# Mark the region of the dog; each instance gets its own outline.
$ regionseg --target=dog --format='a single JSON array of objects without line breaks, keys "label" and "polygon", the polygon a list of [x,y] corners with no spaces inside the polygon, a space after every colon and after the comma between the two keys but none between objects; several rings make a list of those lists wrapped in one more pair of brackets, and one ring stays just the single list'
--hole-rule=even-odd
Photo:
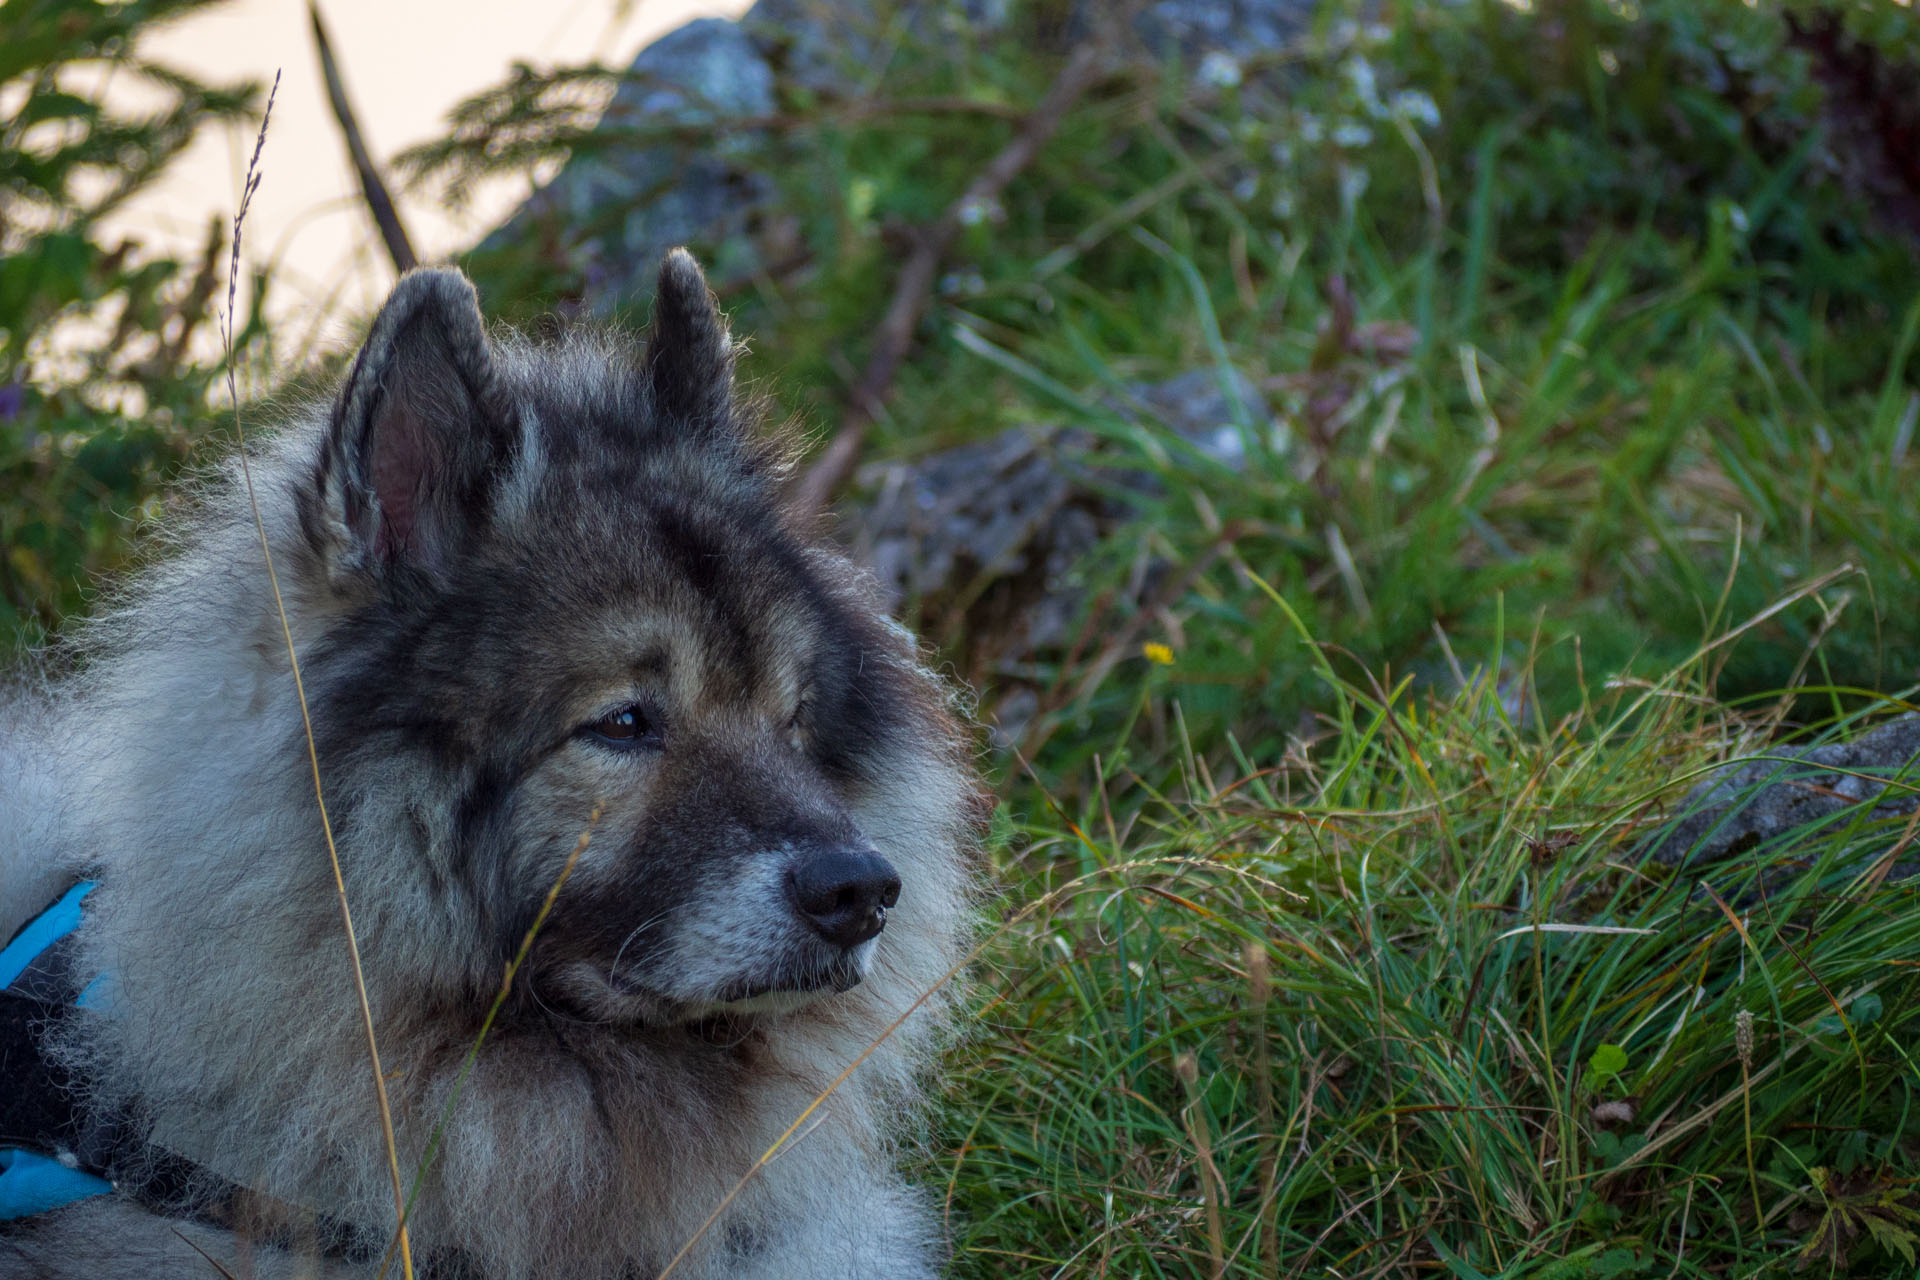
[{"label": "dog", "polygon": [[[82,913],[60,961],[79,1000],[36,1025],[37,1047],[75,1102],[70,1134],[41,1155],[113,1189],[0,1227],[0,1275],[42,1277],[397,1274],[395,1176],[420,1188],[405,1221],[416,1274],[491,1280],[525,1277],[930,1277],[942,1271],[947,1247],[930,1207],[895,1170],[952,1013],[976,887],[981,804],[964,708],[853,567],[780,503],[793,452],[734,383],[735,343],[697,264],[679,249],[665,259],[644,340],[576,325],[536,338],[486,329],[472,285],[456,271],[416,270],[396,284],[341,385],[203,484],[192,516],[158,531],[166,545],[80,629],[68,675],[12,694],[0,715],[0,927],[9,931],[64,889]],[[398,1148],[390,1163],[328,844],[336,849]],[[525,962],[500,997],[507,968],[539,920]]]}]

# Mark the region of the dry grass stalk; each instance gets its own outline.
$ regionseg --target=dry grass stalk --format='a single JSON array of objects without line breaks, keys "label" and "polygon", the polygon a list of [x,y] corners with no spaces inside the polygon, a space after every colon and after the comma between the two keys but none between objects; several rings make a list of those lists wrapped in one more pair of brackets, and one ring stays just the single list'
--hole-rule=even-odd
[{"label": "dry grass stalk", "polygon": [[238,456],[253,518],[274,599],[302,717],[317,806],[328,851],[365,1034],[394,1197],[402,1274],[412,1280],[413,1266],[404,1220],[406,1202],[402,1187],[391,1111],[352,917],[320,775],[315,738],[298,659],[251,472],[234,371],[233,324],[244,223],[253,196],[261,180],[259,164],[280,79],[277,71],[243,183],[241,198],[233,220],[226,309],[220,323],[226,355],[226,381],[233,412]]},{"label": "dry grass stalk", "polygon": [[1214,1280],[1224,1277],[1226,1264],[1224,1234],[1221,1210],[1221,1176],[1215,1163],[1198,1078],[1197,1061],[1191,1053],[1182,1053],[1175,1059],[1175,1071],[1189,1096],[1184,1115],[1190,1140],[1195,1150],[1202,1191],[1208,1250]]},{"label": "dry grass stalk", "polygon": [[[1249,1033],[1253,1045],[1255,1106],[1259,1124],[1260,1210],[1262,1217],[1270,1211],[1276,1189],[1278,1174],[1278,1140],[1271,1054],[1266,1025],[1267,1012],[1271,997],[1270,960],[1263,941],[1250,941],[1244,950],[1249,982]],[[1280,1270],[1278,1234],[1272,1224],[1262,1224],[1260,1246],[1262,1274],[1277,1280]]]}]

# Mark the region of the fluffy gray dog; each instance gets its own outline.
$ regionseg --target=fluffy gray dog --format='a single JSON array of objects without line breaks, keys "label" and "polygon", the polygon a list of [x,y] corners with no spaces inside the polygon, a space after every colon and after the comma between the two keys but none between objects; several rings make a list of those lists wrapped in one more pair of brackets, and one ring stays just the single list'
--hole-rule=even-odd
[{"label": "fluffy gray dog", "polygon": [[[698,267],[679,250],[665,260],[645,344],[598,332],[489,337],[468,281],[452,271],[417,271],[398,283],[340,390],[249,455],[292,635],[393,1107],[402,1177],[419,1166],[508,963],[589,825],[591,835],[451,1113],[409,1224],[417,1270],[436,1277],[654,1277],[806,1105],[955,965],[966,934],[979,801],[953,700],[846,563],[783,514],[776,493],[787,459],[734,396],[729,335]],[[393,1191],[293,677],[248,498],[235,467],[147,569],[81,633],[74,676],[12,698],[0,721],[0,940],[81,878],[95,882],[54,969],[79,1002],[35,1024],[44,1068],[81,1099],[53,1159],[113,1179],[115,1190],[0,1226],[0,1275],[171,1277],[231,1274],[373,1274],[396,1223]],[[681,1277],[925,1277],[945,1252],[935,1220],[892,1164],[950,997],[938,993],[892,1034],[741,1193],[673,1273]]]}]

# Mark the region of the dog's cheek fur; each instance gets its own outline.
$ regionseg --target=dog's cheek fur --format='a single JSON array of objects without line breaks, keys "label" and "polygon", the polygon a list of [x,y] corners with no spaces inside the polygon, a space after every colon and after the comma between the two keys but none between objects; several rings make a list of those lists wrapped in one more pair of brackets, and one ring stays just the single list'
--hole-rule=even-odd
[{"label": "dog's cheek fur", "polygon": [[[868,847],[836,780],[777,732],[746,717],[716,715],[699,731],[669,733],[660,751],[632,754],[585,746],[554,755],[523,786],[521,846],[556,846],[548,813],[580,812],[591,804],[604,814],[590,847],[580,859],[536,947],[541,980],[561,981],[572,995],[615,992],[609,1014],[617,1016],[622,992],[637,987],[687,1015],[764,992],[814,990],[854,960],[822,942],[791,904],[786,882],[796,866],[817,853]],[[553,882],[555,858],[547,857],[521,885],[523,901]],[[857,956],[862,971],[872,947]]]},{"label": "dog's cheek fur", "polygon": [[[497,341],[485,394],[511,404],[516,435],[493,453],[463,556],[396,576],[371,572],[348,551],[404,554],[422,545],[410,530],[385,540],[328,504],[342,495],[317,460],[338,438],[333,407],[315,407],[253,456],[294,642],[308,663],[322,770],[391,1091],[402,1168],[416,1168],[453,1089],[507,957],[575,841],[595,798],[587,780],[544,775],[564,698],[535,678],[578,650],[574,628],[634,597],[619,582],[670,564],[672,528],[680,527],[690,564],[710,555],[701,539],[732,538],[701,626],[752,617],[765,599],[755,579],[815,602],[841,665],[828,671],[806,729],[812,756],[854,824],[897,867],[905,886],[861,986],[791,1014],[754,1019],[751,1035],[720,1045],[686,1030],[647,1033],[537,1014],[503,1026],[478,1056],[412,1222],[417,1254],[450,1249],[478,1263],[488,1277],[656,1272],[754,1160],[860,1051],[931,989],[936,993],[821,1107],[822,1125],[755,1177],[680,1274],[701,1277],[929,1276],[937,1252],[930,1218],[887,1166],[954,997],[953,969],[968,939],[976,790],[966,740],[940,683],[838,555],[785,541],[767,493],[779,451],[738,435],[739,407],[726,389],[698,384],[725,361],[724,328],[703,309],[682,266],[662,278],[672,309],[646,357],[616,339],[579,333],[553,346]],[[44,849],[37,870],[85,866],[101,879],[79,940],[80,964],[113,976],[115,1013],[74,1022],[59,1051],[89,1079],[92,1103],[130,1107],[151,1123],[154,1139],[222,1176],[369,1226],[378,1235],[393,1219],[385,1155],[379,1138],[351,977],[275,604],[235,476],[205,486],[201,515],[84,633],[78,675],[12,718],[6,756],[46,761],[57,782],[1,816],[9,859],[27,845]],[[644,809],[610,806],[593,848],[639,839]],[[9,874],[1,904],[51,877]],[[112,1240],[141,1249],[136,1226],[108,1225]]]}]

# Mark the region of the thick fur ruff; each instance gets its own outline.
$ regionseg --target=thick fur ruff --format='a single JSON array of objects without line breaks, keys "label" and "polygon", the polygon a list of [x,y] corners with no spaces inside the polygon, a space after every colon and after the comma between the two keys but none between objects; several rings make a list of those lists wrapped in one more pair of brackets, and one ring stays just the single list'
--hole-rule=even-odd
[{"label": "thick fur ruff", "polygon": [[[297,652],[392,1103],[403,1177],[419,1167],[511,956],[597,808],[600,818],[453,1110],[410,1223],[413,1251],[486,1278],[655,1276],[784,1129],[865,1049],[885,1037],[675,1270],[682,1277],[932,1276],[944,1252],[934,1217],[892,1168],[954,996],[946,977],[966,945],[979,801],[953,700],[842,558],[795,529],[776,503],[783,455],[756,432],[730,386],[733,346],[695,265],[669,257],[645,347],[601,332],[488,337],[467,282],[451,272],[416,272],[395,288],[337,398],[300,414],[250,454],[254,484]],[[16,693],[0,714],[0,920],[12,927],[76,874],[99,880],[80,939],[86,971],[108,974],[110,1013],[80,1017],[60,1050],[90,1084],[92,1106],[131,1112],[159,1146],[259,1195],[357,1227],[377,1250],[396,1220],[387,1159],[282,626],[237,465],[203,487],[198,513],[81,635],[69,678]],[[157,1217],[115,1195],[0,1237],[0,1275],[212,1275],[190,1238],[237,1274],[296,1274],[298,1229],[259,1243]],[[847,948],[823,941],[791,904],[793,866],[854,847],[897,870],[899,895],[878,935]]]}]

